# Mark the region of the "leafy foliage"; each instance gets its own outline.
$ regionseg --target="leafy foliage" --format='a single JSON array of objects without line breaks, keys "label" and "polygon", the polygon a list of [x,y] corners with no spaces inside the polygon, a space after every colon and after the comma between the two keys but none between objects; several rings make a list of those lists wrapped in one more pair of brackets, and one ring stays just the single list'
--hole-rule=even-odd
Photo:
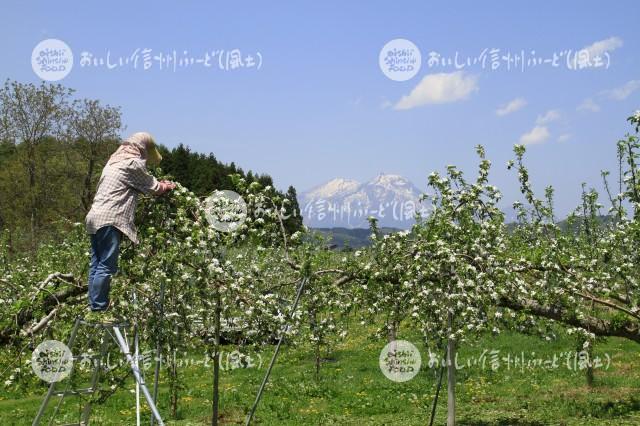
[{"label": "leafy foliage", "polygon": [[[228,343],[261,347],[285,332],[289,342],[312,346],[317,378],[324,355],[346,334],[349,315],[358,312],[363,322],[384,319],[377,333],[393,338],[409,330],[421,333],[428,348],[439,348],[444,341],[467,342],[508,328],[538,334],[552,340],[557,326],[565,326],[585,349],[591,350],[598,337],[618,336],[640,343],[640,277],[637,268],[640,249],[640,186],[638,160],[640,147],[636,134],[618,142],[619,194],[610,195],[607,172],[603,173],[611,206],[605,215],[597,192],[583,184],[580,204],[562,229],[557,223],[553,207],[553,187],[545,188],[543,199],[536,196],[525,162],[525,148],[517,145],[507,167],[515,171],[525,203],[514,203],[519,223],[509,229],[498,206],[502,195],[489,180],[491,165],[482,146],[477,147],[479,162],[476,178],[469,180],[453,165],[443,174],[429,174],[429,195],[434,209],[427,217],[417,217],[417,224],[409,231],[383,235],[371,219],[372,245],[359,251],[339,253],[326,250],[326,241],[303,228],[292,233],[284,221],[294,202],[268,185],[236,174],[229,179],[248,205],[249,216],[245,222],[231,233],[218,232],[207,223],[202,199],[182,185],[167,197],[143,199],[138,211],[141,245],[123,248],[120,275],[115,278],[113,296],[128,317],[136,319],[145,343],[160,343],[168,369],[175,415],[181,381],[172,354],[205,346],[215,360],[223,338]],[[83,314],[86,286],[81,282],[88,260],[86,240],[79,225],[75,225],[63,243],[44,245],[35,257],[9,258],[7,238],[0,239],[0,260],[2,292],[0,340],[17,351],[42,333],[63,336],[75,316]],[[297,311],[289,312],[301,279],[309,281]],[[637,114],[628,119],[637,129],[640,118]],[[289,314],[293,319],[291,327],[285,327]],[[135,288],[137,299],[130,297]]]}]

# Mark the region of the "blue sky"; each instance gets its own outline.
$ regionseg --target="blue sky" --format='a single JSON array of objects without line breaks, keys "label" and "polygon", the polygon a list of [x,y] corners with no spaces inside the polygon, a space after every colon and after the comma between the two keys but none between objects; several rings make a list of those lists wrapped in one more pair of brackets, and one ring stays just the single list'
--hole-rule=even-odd
[{"label": "blue sky", "polygon": [[[577,205],[581,181],[600,187],[600,169],[615,169],[615,142],[630,130],[624,119],[640,107],[640,37],[637,5],[630,1],[611,3],[590,1],[546,2],[398,2],[368,1],[276,2],[24,2],[5,2],[0,37],[3,54],[0,76],[26,82],[39,82],[31,66],[31,52],[39,42],[50,37],[65,41],[75,53],[74,70],[60,82],[77,90],[77,95],[121,106],[128,132],[143,130],[151,131],[159,142],[171,147],[183,142],[199,152],[213,152],[220,160],[272,175],[279,189],[293,184],[300,192],[337,176],[365,181],[381,172],[402,174],[424,189],[429,172],[455,163],[470,175],[476,162],[474,145],[482,143],[494,165],[493,180],[510,202],[517,197],[517,181],[504,165],[512,156],[512,146],[530,133],[527,159],[536,190],[552,183],[556,187],[560,214]],[[187,50],[191,56],[203,56],[205,51],[237,49],[262,56],[261,69],[224,70],[199,66],[176,70],[91,67],[79,67],[80,52],[86,51],[98,56],[129,56],[137,49],[150,48],[154,53]],[[483,49],[499,48],[501,54],[536,51],[543,58],[570,48],[574,51],[599,43],[609,52],[610,66],[571,71],[565,67],[538,66],[519,71],[472,66],[457,71],[454,67],[429,67],[426,62],[429,52],[462,58],[478,56]],[[378,64],[378,54],[387,41],[398,38],[410,39],[422,52],[423,66],[413,79],[399,83],[384,76]],[[399,100],[415,91],[410,109],[397,109]],[[506,115],[496,113],[511,102]]]}]

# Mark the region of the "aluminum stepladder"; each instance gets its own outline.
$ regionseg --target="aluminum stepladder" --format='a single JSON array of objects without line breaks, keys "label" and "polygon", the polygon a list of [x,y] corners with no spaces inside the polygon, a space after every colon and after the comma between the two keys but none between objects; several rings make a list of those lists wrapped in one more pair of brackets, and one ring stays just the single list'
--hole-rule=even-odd
[{"label": "aluminum stepladder", "polygon": [[[98,384],[102,363],[106,356],[109,342],[114,339],[130,366],[136,382],[136,423],[140,426],[140,403],[139,394],[141,389],[151,410],[153,416],[160,426],[165,426],[146,384],[142,373],[138,366],[139,358],[138,337],[136,329],[134,337],[135,354],[131,353],[127,338],[126,327],[130,326],[127,322],[117,323],[95,323],[86,321],[80,317],[77,317],[71,332],[67,346],[72,349],[80,327],[84,325],[102,329],[102,333],[99,354],[89,358],[96,361],[93,366],[89,388],[70,389],[70,382],[65,390],[56,392],[57,382],[52,382],[31,426],[39,426],[43,416],[53,396],[60,397],[48,424],[52,424],[66,396],[94,395],[98,389]],[[64,426],[88,426],[92,407],[90,398],[84,406],[78,423],[72,423]],[[123,335],[121,328],[125,329]],[[75,355],[74,361],[78,359]]]}]

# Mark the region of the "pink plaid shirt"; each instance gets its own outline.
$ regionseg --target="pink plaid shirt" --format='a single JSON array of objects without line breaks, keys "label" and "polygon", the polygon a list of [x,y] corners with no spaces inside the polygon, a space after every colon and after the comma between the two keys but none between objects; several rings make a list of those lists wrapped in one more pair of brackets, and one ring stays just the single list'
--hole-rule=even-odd
[{"label": "pink plaid shirt", "polygon": [[160,187],[159,182],[147,172],[145,161],[138,158],[132,158],[106,166],[103,170],[92,206],[86,218],[86,229],[89,234],[95,234],[97,230],[105,226],[111,225],[116,227],[134,243],[138,244],[137,232],[134,222],[136,205],[139,193],[148,194],[158,194]]}]

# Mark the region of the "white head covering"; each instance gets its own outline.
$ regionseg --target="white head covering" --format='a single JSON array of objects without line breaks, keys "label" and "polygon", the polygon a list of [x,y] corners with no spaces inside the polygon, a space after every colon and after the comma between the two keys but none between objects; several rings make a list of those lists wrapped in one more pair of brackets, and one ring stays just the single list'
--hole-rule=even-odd
[{"label": "white head covering", "polygon": [[148,159],[155,163],[159,163],[162,158],[157,149],[153,138],[148,132],[136,132],[123,141],[120,146],[110,158],[107,164],[110,165],[125,160],[133,158],[139,158],[146,161]]}]

